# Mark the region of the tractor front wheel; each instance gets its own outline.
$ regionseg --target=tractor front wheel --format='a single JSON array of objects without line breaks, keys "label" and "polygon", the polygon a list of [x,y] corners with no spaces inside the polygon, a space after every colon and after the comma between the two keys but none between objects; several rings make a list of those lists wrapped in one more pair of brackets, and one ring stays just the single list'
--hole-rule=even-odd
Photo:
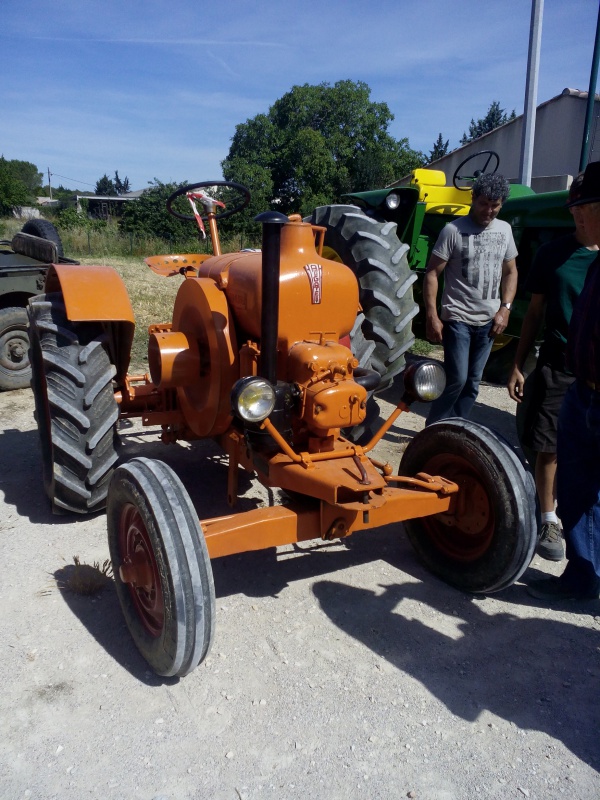
[{"label": "tractor front wheel", "polygon": [[215,596],[211,565],[203,534],[187,491],[170,467],[158,460],[136,458],[119,467],[115,472],[110,485],[107,512],[109,545],[117,593],[126,622],[138,650],[157,674],[169,677],[187,675],[207,656],[214,634]]},{"label": "tractor front wheel", "polygon": [[[354,330],[351,336],[352,349],[364,367],[376,370],[382,377],[381,390],[390,386],[395,376],[404,368],[405,354],[415,341],[412,331],[411,321],[418,314],[418,305],[414,302],[412,285],[418,276],[409,267],[407,257],[408,247],[398,240],[396,223],[377,220],[366,215],[358,207],[350,205],[333,205],[317,207],[310,218],[311,224],[325,227],[323,256],[342,262],[354,272],[359,282],[359,297],[364,316],[359,330]],[[366,359],[361,358],[365,342],[373,342],[375,346]]]},{"label": "tractor front wheel", "polygon": [[487,593],[506,588],[520,577],[531,561],[536,543],[535,488],[531,477],[511,448],[486,428],[464,419],[448,419],[429,426],[416,435],[407,447],[400,465],[400,474],[413,476],[420,472],[441,476],[457,483],[460,489],[449,512],[405,522],[407,534],[421,561],[435,574],[448,583],[462,590],[474,593]]},{"label": "tractor front wheel", "polygon": [[32,297],[29,306],[30,359],[32,371],[32,385],[41,444],[44,485],[55,512],[69,511],[83,514],[97,512],[105,507],[109,481],[116,459],[116,425],[119,414],[112,383],[116,371],[109,358],[102,326],[96,322],[72,323],[67,319],[62,294],[54,293]]}]

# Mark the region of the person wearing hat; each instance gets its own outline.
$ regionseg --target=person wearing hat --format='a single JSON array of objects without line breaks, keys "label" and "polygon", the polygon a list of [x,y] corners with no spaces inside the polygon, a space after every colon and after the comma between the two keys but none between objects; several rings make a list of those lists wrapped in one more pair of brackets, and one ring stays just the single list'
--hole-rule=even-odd
[{"label": "person wearing hat", "polygon": [[[557,463],[556,452],[558,416],[566,391],[575,378],[568,370],[565,363],[567,337],[573,306],[583,287],[588,268],[597,256],[598,248],[583,228],[582,205],[569,208],[575,224],[574,232],[542,245],[536,253],[525,287],[532,295],[524,318],[514,364],[507,386],[510,397],[520,404],[525,398],[527,407],[524,416],[522,443],[535,453],[535,480],[541,515],[541,524],[537,552],[541,557],[553,561],[561,561],[564,557],[564,547],[561,529],[555,508],[556,502],[555,480]],[[534,372],[527,384],[527,395],[524,399],[525,378],[522,367],[543,325],[544,336]],[[583,177],[582,173],[573,180],[569,190],[568,203],[579,199]]]},{"label": "person wearing hat", "polygon": [[[562,522],[566,548],[567,565],[560,576],[528,581],[527,591],[534,597],[550,601],[597,599],[600,595],[600,255],[588,268],[583,289],[574,307],[567,339],[567,367],[576,378],[567,391],[559,414],[557,444],[557,510]],[[592,162],[586,167],[579,197],[567,204],[572,208],[579,208],[585,233],[593,243],[600,244],[600,162]]]}]

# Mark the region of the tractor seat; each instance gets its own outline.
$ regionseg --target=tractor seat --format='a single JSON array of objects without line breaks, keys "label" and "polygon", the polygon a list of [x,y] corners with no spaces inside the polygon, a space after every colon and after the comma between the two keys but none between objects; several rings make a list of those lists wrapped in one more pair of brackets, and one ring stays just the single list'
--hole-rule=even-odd
[{"label": "tractor seat", "polygon": [[59,258],[56,244],[50,240],[41,238],[37,236],[21,232],[19,232],[12,238],[11,247],[14,253],[28,257],[49,264],[58,262]]},{"label": "tractor seat", "polygon": [[413,171],[410,185],[419,187],[419,201],[426,203],[426,213],[450,214],[454,216],[462,216],[467,214],[471,205],[471,191],[457,189],[453,186],[447,186],[445,173],[440,170],[432,170],[421,168]]}]

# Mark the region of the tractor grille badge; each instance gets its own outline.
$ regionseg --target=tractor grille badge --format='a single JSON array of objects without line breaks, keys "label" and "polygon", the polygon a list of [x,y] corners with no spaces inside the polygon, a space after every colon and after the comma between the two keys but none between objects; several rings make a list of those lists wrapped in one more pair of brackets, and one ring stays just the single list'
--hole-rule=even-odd
[{"label": "tractor grille badge", "polygon": [[321,264],[308,264],[304,267],[309,279],[311,290],[311,300],[312,304],[320,304],[322,296],[322,268]]}]

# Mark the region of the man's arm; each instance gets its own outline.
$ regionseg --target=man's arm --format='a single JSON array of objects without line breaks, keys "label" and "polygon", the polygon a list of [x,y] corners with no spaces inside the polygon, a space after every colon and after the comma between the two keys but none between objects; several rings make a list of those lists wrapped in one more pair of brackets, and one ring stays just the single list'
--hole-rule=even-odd
[{"label": "man's arm", "polygon": [[510,397],[517,402],[521,402],[523,395],[523,389],[525,378],[522,371],[527,355],[534,344],[537,334],[540,329],[545,313],[545,296],[541,294],[532,294],[530,302],[522,324],[522,328],[512,371],[507,386]]},{"label": "man's arm", "polygon": [[428,264],[423,285],[423,296],[425,305],[426,321],[426,335],[428,340],[435,343],[441,343],[443,326],[437,312],[437,297],[439,282],[439,276],[446,267],[447,262],[436,255],[432,255]]},{"label": "man's arm", "polygon": [[[516,293],[518,276],[515,259],[511,259],[503,262],[501,285],[501,303],[512,303]],[[508,323],[510,311],[501,305],[494,318],[492,327],[490,333],[490,337],[494,337],[503,333]]]}]

